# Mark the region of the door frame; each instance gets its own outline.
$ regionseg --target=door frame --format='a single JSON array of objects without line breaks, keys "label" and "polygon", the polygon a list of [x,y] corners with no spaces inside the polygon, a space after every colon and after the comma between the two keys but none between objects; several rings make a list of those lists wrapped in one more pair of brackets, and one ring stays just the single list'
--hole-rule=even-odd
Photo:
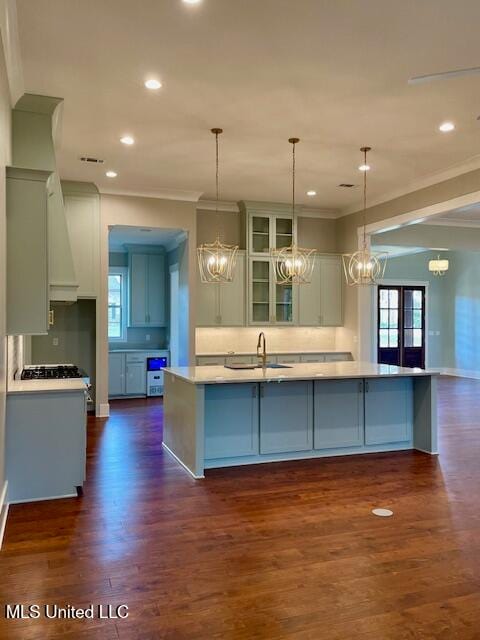
[{"label": "door frame", "polygon": [[425,287],[425,368],[429,368],[429,350],[428,346],[429,340],[428,322],[429,302],[429,281],[393,279],[381,279],[372,288],[373,292],[371,324],[373,329],[372,334],[373,351],[375,362],[378,362],[378,286],[386,286],[413,287],[420,286]]},{"label": "door frame", "polygon": [[179,299],[179,285],[177,292],[177,299],[175,302],[173,299],[171,286],[172,274],[176,272],[178,275],[178,281],[180,276],[180,270],[179,263],[177,262],[169,266],[168,292],[169,302],[169,310],[168,308],[169,316],[168,320],[169,330],[169,366],[174,366],[172,363],[172,346],[171,342],[172,330],[172,310],[174,302],[177,306],[176,323],[175,331],[176,331],[177,342],[176,347],[177,351],[176,355],[176,362],[175,366],[179,366],[178,362],[179,358],[180,344],[179,319],[178,309]]}]

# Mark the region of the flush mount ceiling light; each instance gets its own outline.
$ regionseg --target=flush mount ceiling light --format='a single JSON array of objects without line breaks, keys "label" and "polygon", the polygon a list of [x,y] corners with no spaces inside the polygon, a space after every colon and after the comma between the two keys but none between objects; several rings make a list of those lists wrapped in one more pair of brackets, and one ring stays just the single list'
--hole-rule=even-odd
[{"label": "flush mount ceiling light", "polygon": [[126,135],[120,138],[120,142],[125,145],[129,146],[133,145],[135,141],[133,137],[129,135]]},{"label": "flush mount ceiling light", "polygon": [[145,80],[144,86],[148,89],[151,90],[157,90],[161,88],[162,84],[159,80],[152,78]]},{"label": "flush mount ceiling light", "polygon": [[[201,281],[204,283],[225,283],[232,282],[236,263],[236,258],[238,249],[238,245],[228,245],[221,242],[220,233],[218,230],[216,240],[212,243],[208,243],[201,245],[197,248],[197,255],[199,266]],[[217,223],[221,222],[218,207],[219,203],[219,135],[223,133],[223,129],[215,128],[210,131],[215,135],[216,147],[216,207]]]},{"label": "flush mount ceiling light", "polygon": [[314,190],[311,190],[307,191],[307,196],[312,197],[316,196],[317,194],[318,193]]},{"label": "flush mount ceiling light", "polygon": [[367,172],[370,168],[367,162],[367,153],[372,149],[369,147],[363,147],[359,150],[364,154],[364,163],[358,168],[364,172],[363,209],[363,245],[360,250],[352,254],[344,254],[342,258],[345,276],[348,285],[372,285],[376,283],[378,279],[382,279],[385,271],[388,253],[375,253],[371,252],[367,241],[366,226],[367,192]]},{"label": "flush mount ceiling light", "polygon": [[449,121],[446,121],[439,126],[439,130],[442,132],[450,132],[454,130],[455,128],[455,124]]},{"label": "flush mount ceiling light", "polygon": [[[272,249],[270,253],[271,261],[274,272],[276,284],[283,285],[302,284],[306,284],[310,283],[315,261],[315,249],[306,249],[298,247],[293,241],[291,246],[279,249]],[[296,144],[300,141],[299,138],[290,138],[288,143],[292,144],[292,229],[295,234],[295,220],[296,216],[295,205],[295,196]]]},{"label": "flush mount ceiling light", "polygon": [[183,0],[184,3],[187,4],[193,5],[195,4],[199,4],[203,1],[201,0]]},{"label": "flush mount ceiling light", "polygon": [[429,265],[428,267],[430,272],[435,276],[444,276],[447,271],[448,271],[449,267],[449,259],[440,259],[440,257],[438,254],[437,259],[429,260]]},{"label": "flush mount ceiling light", "polygon": [[117,177],[118,174],[114,171],[112,170],[108,170],[105,175],[109,178],[113,178]]}]

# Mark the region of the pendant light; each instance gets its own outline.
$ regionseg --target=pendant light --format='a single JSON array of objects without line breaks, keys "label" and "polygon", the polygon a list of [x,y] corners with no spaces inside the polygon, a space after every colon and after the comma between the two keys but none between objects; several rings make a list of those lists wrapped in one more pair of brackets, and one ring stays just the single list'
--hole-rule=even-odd
[{"label": "pendant light", "polygon": [[272,249],[270,253],[272,265],[274,271],[275,283],[280,285],[307,284],[310,282],[314,266],[315,249],[307,249],[298,247],[294,242],[296,214],[295,207],[295,181],[296,161],[295,150],[296,144],[300,141],[299,138],[290,138],[288,143],[292,144],[292,244],[288,247],[277,249]]},{"label": "pendant light", "polygon": [[374,285],[378,280],[383,278],[388,257],[388,253],[375,253],[370,250],[367,240],[366,227],[367,193],[367,173],[370,169],[367,160],[367,153],[371,151],[371,147],[363,147],[359,150],[363,153],[363,163],[358,169],[364,172],[363,189],[363,242],[362,249],[352,254],[344,254],[342,258],[345,276],[348,285]]},{"label": "pendant light", "polygon": [[448,271],[449,267],[449,259],[440,259],[440,255],[438,255],[437,258],[429,261],[429,271],[435,276],[444,276],[447,271]]},{"label": "pendant light", "polygon": [[[219,231],[217,231],[216,239],[213,243],[200,245],[197,249],[197,254],[201,280],[204,283],[225,283],[232,282],[236,263],[236,258],[238,249],[238,245],[227,245],[222,242]],[[215,135],[216,145],[216,206],[217,224],[219,221],[219,139],[219,135],[223,133],[223,130],[219,128],[214,128],[210,131]]]}]

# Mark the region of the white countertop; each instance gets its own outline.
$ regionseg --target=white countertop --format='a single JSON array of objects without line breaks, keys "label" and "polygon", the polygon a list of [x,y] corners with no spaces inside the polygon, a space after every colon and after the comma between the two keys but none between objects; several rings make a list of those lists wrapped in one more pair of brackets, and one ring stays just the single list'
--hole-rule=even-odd
[{"label": "white countertop", "polygon": [[[350,354],[351,352],[344,350],[314,349],[314,350],[308,349],[294,350],[269,350],[267,355],[274,355],[317,354]],[[256,350],[251,350],[249,351],[239,351],[205,352],[197,352],[195,357],[213,357],[224,356],[222,357],[233,356],[256,355]]]},{"label": "white countertop", "polygon": [[214,384],[252,382],[278,382],[292,380],[339,379],[362,378],[427,376],[438,375],[439,371],[414,368],[408,368],[365,362],[348,361],[346,362],[316,363],[305,363],[289,365],[289,368],[279,368],[234,370],[219,366],[178,367],[164,369],[168,372],[181,379],[193,384]]},{"label": "white countertop", "polygon": [[40,393],[53,393],[73,391],[85,391],[87,387],[85,383],[80,379],[74,379],[50,380],[19,380],[9,381],[7,390],[7,394]]}]

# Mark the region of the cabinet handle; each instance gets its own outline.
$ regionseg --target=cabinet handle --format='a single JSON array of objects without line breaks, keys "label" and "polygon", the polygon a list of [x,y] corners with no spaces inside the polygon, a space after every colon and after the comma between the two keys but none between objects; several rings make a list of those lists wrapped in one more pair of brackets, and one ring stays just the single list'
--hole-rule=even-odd
[{"label": "cabinet handle", "polygon": [[367,394],[369,391],[369,382],[367,381],[365,381],[365,390]]},{"label": "cabinet handle", "polygon": [[363,385],[361,380],[358,384],[358,389],[360,393],[361,393],[363,389]]},{"label": "cabinet handle", "polygon": [[252,388],[252,395],[255,399],[257,396],[257,385],[254,385]]}]

